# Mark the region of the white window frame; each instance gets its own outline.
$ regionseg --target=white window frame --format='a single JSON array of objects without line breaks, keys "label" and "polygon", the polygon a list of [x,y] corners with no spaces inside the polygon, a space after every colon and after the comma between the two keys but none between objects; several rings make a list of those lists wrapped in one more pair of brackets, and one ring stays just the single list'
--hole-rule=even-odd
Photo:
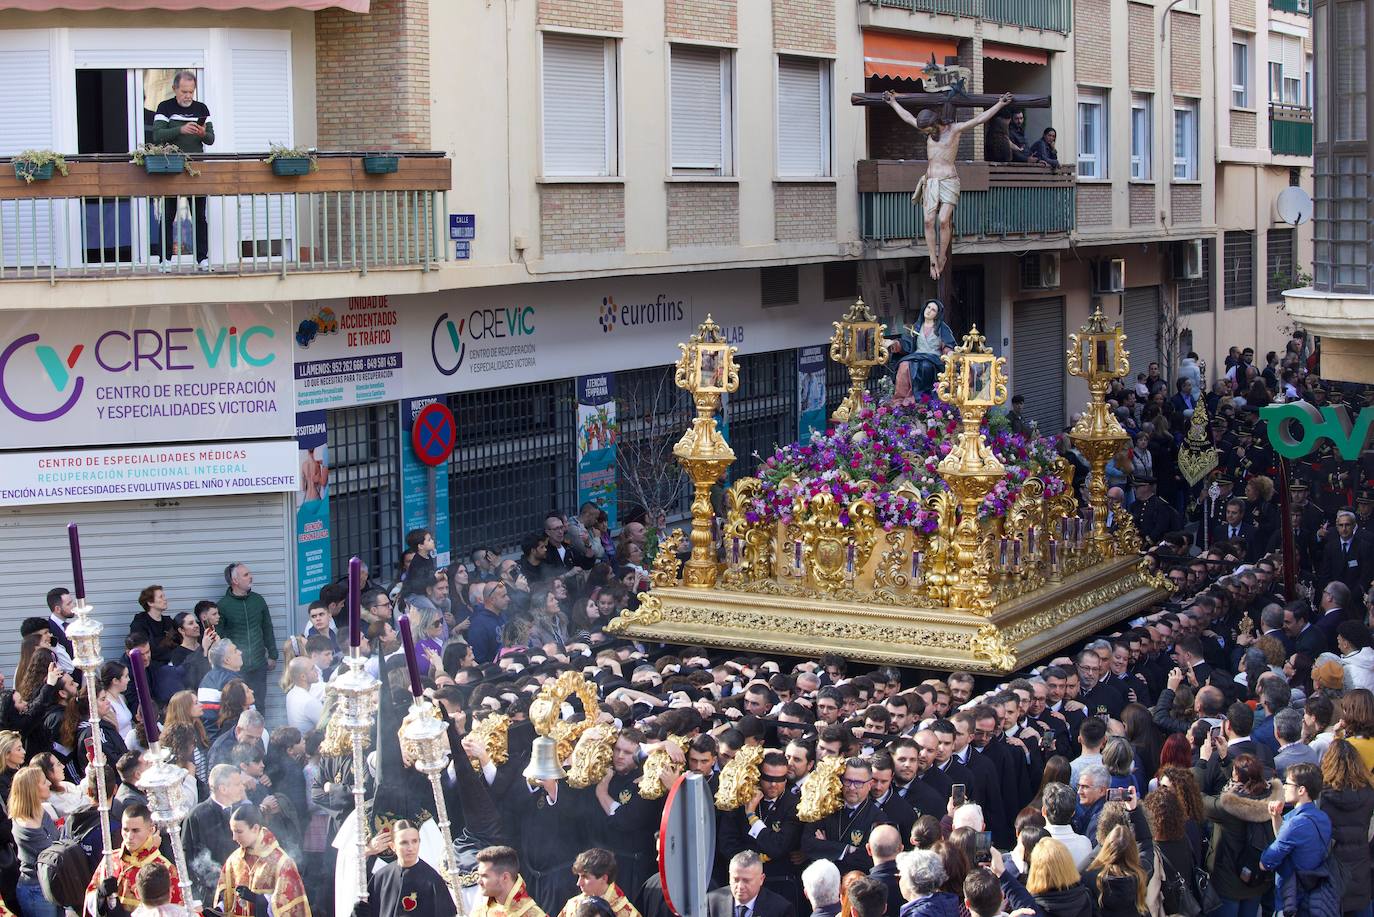
[{"label": "white window frame", "polygon": [[1237,32],[1232,35],[1232,73],[1231,104],[1233,108],[1247,109],[1251,107],[1251,43],[1248,34]]},{"label": "white window frame", "polygon": [[1151,94],[1137,94],[1132,95],[1131,106],[1131,180],[1146,181],[1153,179],[1152,162],[1153,126],[1152,119],[1153,99]]},{"label": "white window frame", "polygon": [[[1092,179],[1106,179],[1110,177],[1109,166],[1109,122],[1108,91],[1095,89],[1080,89],[1078,96],[1078,177]],[[1093,152],[1085,152],[1087,146],[1084,142],[1084,113],[1087,108],[1096,108],[1096,124],[1093,133]]]},{"label": "white window frame", "polygon": [[[619,177],[621,173],[620,142],[620,43],[617,39],[549,31],[541,33],[540,50],[541,79],[539,88],[541,109],[540,128],[540,175],[549,178],[570,177],[574,178]],[[585,42],[589,45],[599,41],[603,46],[604,124],[604,158],[600,165],[585,168],[550,166],[548,162],[549,133],[546,121],[553,107],[550,103],[544,78],[545,44],[549,39]]]},{"label": "white window frame", "polygon": [[1173,107],[1174,115],[1174,135],[1173,176],[1175,181],[1197,181],[1199,176],[1199,104],[1197,100],[1176,100]]},{"label": "white window frame", "polygon": [[[777,54],[775,58],[775,90],[777,99],[775,122],[775,165],[777,178],[821,178],[833,176],[833,103],[832,60],[799,55]],[[817,168],[813,170],[793,170],[784,166],[783,143],[784,136],[785,96],[782,85],[782,71],[785,61],[816,65],[819,92]]]},{"label": "white window frame", "polygon": [[1272,30],[1269,34],[1268,74],[1269,78],[1269,99],[1272,103],[1292,105],[1310,105],[1310,56],[1302,51],[1302,37]]},{"label": "white window frame", "polygon": [[[736,167],[735,92],[735,49],[680,43],[669,44],[668,93],[668,151],[670,171],[673,176],[732,177],[737,175]],[[720,69],[720,126],[721,148],[719,165],[701,162],[679,161],[674,147],[673,136],[673,80],[672,55],[683,50],[696,52],[713,51],[719,53]]]}]

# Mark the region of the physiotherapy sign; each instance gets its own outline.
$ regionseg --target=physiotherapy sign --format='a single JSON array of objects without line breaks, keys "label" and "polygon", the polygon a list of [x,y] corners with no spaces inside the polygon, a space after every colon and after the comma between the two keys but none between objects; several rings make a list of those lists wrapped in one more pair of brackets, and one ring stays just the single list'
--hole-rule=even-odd
[{"label": "physiotherapy sign", "polygon": [[1314,452],[1322,440],[1331,440],[1341,458],[1350,461],[1356,460],[1368,445],[1374,430],[1374,408],[1364,408],[1352,423],[1345,406],[1327,406],[1320,409],[1306,401],[1262,407],[1259,412],[1262,420],[1266,422],[1268,441],[1278,454],[1287,459],[1299,459]]},{"label": "physiotherapy sign", "polygon": [[294,434],[290,304],[232,304],[228,305],[147,307],[129,310],[15,311],[0,326],[0,441],[12,449],[89,443],[162,442],[286,436]]}]

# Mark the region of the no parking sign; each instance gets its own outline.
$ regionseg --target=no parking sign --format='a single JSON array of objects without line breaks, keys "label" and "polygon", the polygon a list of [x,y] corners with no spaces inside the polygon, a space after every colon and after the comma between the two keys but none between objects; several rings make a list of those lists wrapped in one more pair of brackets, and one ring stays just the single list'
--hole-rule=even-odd
[{"label": "no parking sign", "polygon": [[425,406],[416,416],[411,430],[411,444],[417,459],[428,466],[438,466],[448,459],[456,445],[456,423],[450,410],[440,401]]}]

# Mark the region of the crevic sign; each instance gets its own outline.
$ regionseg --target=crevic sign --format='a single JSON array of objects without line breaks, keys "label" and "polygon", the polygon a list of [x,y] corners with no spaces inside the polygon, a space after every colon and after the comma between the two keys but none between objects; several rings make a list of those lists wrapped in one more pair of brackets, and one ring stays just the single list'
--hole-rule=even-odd
[{"label": "crevic sign", "polygon": [[1297,459],[1312,454],[1323,439],[1329,439],[1344,460],[1354,461],[1368,445],[1374,430],[1374,408],[1364,408],[1352,423],[1345,406],[1327,406],[1320,409],[1308,402],[1293,402],[1263,407],[1259,412],[1267,427],[1268,440],[1278,454],[1287,459]]}]

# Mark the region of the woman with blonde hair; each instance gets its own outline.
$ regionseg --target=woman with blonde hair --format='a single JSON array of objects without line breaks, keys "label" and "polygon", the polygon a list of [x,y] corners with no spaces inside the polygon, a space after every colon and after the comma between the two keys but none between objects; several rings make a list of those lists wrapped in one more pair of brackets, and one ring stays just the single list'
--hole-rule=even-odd
[{"label": "woman with blonde hair", "polygon": [[1134,837],[1125,825],[1118,824],[1109,831],[1083,875],[1083,883],[1094,891],[1101,917],[1138,917],[1146,912],[1146,890],[1148,879],[1140,864],[1139,851]]},{"label": "woman with blonde hair", "polygon": [[1094,917],[1094,898],[1081,882],[1078,870],[1073,858],[1063,843],[1053,838],[1044,838],[1037,843],[1032,851],[1027,876],[1026,887],[1042,911],[1049,917]]},{"label": "woman with blonde hair", "polygon": [[44,809],[52,794],[50,781],[39,767],[30,765],[19,770],[14,779],[7,801],[7,809],[13,824],[13,836],[17,846],[20,871],[17,893],[21,917],[61,917],[60,909],[45,899],[37,874],[37,857],[58,839],[58,830],[53,820]]},{"label": "woman with blonde hair", "polygon": [[0,799],[7,798],[15,773],[25,764],[26,756],[22,738],[18,732],[11,730],[0,731]]},{"label": "woman with blonde hair", "polygon": [[1348,876],[1341,898],[1341,911],[1348,914],[1366,911],[1371,901],[1371,860],[1368,842],[1368,831],[1374,811],[1374,778],[1350,742],[1343,739],[1334,739],[1321,759],[1322,790],[1317,801],[1319,807],[1330,818],[1334,843],[1333,856],[1348,867]]}]

